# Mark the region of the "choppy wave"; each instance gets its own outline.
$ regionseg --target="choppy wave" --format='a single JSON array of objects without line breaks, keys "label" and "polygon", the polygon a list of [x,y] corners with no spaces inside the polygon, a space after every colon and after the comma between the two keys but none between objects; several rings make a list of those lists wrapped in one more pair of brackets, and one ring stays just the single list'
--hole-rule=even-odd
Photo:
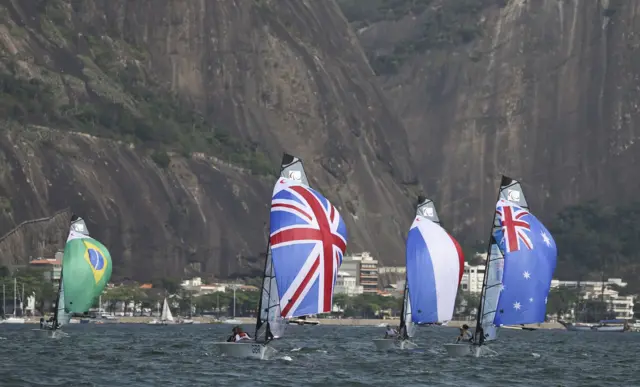
[{"label": "choppy wave", "polygon": [[493,357],[456,359],[447,357],[442,344],[453,340],[458,330],[439,326],[419,328],[415,341],[420,347],[414,351],[377,352],[371,340],[384,334],[383,329],[376,327],[353,328],[326,326],[293,326],[288,329],[285,337],[272,343],[280,352],[274,360],[264,361],[235,359],[219,355],[211,343],[227,338],[229,325],[195,325],[155,327],[140,325],[111,324],[107,325],[87,324],[70,325],[64,329],[70,335],[59,340],[52,340],[33,335],[29,324],[2,327],[0,357],[0,385],[31,386],[122,386],[153,385],[192,386],[382,386],[534,386],[544,385],[577,386],[610,386],[633,385],[640,367],[634,356],[640,342],[640,334],[633,334],[551,331],[505,331],[491,347],[497,354]]}]

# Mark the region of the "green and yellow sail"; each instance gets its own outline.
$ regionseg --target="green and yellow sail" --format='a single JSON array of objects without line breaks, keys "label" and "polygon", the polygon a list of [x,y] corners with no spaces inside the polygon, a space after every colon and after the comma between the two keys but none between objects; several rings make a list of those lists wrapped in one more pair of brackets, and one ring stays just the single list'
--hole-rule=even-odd
[{"label": "green and yellow sail", "polygon": [[80,217],[72,221],[71,229],[65,246],[62,267],[62,283],[64,291],[64,301],[66,313],[84,313],[90,309],[109,281],[112,273],[112,263],[109,251],[104,245],[95,239],[90,237],[84,222]]}]

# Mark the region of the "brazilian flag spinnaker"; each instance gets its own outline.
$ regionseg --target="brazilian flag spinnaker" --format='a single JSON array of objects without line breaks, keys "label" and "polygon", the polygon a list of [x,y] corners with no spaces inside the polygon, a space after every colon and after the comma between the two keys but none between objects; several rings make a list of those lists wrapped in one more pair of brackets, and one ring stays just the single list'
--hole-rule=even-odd
[{"label": "brazilian flag spinnaker", "polygon": [[65,247],[62,265],[63,275],[62,274],[65,310],[69,313],[84,313],[91,308],[95,300],[102,292],[111,277],[112,269],[112,263],[109,251],[104,245],[89,235],[83,220],[79,218],[72,225]]}]

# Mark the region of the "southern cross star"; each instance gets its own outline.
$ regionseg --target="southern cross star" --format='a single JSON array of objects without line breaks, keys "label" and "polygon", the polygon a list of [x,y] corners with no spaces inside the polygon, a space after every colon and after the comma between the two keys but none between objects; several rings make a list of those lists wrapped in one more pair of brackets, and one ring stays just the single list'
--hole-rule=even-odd
[{"label": "southern cross star", "polygon": [[530,279],[530,273],[528,271],[524,271],[523,273],[523,277],[526,279]]},{"label": "southern cross star", "polygon": [[544,232],[541,232],[541,235],[543,239],[543,241],[549,248],[551,244],[551,242],[549,236]]},{"label": "southern cross star", "polygon": [[514,309],[519,310],[520,310],[521,306],[522,305],[518,302],[515,302],[513,305]]}]

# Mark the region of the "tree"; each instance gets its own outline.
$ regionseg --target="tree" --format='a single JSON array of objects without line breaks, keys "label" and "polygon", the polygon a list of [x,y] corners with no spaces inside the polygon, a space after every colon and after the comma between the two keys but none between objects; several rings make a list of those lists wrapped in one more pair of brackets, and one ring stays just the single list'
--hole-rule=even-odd
[{"label": "tree", "polygon": [[159,288],[164,289],[167,293],[171,295],[173,294],[177,294],[181,288],[181,280],[174,278],[160,278],[152,281],[154,288]]},{"label": "tree", "polygon": [[466,293],[464,296],[466,303],[464,314],[469,318],[477,313],[477,309],[479,304],[480,304],[480,293]]},{"label": "tree", "polygon": [[347,308],[349,304],[349,299],[350,299],[347,294],[334,294],[333,299],[333,304],[334,304],[339,308],[343,310]]},{"label": "tree", "polygon": [[58,289],[54,284],[48,281],[42,281],[39,287],[35,291],[35,297],[37,304],[37,309],[44,315],[46,311],[45,310],[46,305],[50,305],[53,306],[57,297]]},{"label": "tree", "polygon": [[608,304],[600,300],[591,299],[584,301],[585,318],[587,322],[594,322],[611,319],[615,318],[615,313],[609,309]]},{"label": "tree", "polygon": [[547,312],[556,315],[557,319],[561,319],[562,315],[566,314],[577,305],[579,298],[579,294],[577,289],[575,289],[564,287],[560,287],[556,288],[553,288],[549,293],[547,300]]}]

